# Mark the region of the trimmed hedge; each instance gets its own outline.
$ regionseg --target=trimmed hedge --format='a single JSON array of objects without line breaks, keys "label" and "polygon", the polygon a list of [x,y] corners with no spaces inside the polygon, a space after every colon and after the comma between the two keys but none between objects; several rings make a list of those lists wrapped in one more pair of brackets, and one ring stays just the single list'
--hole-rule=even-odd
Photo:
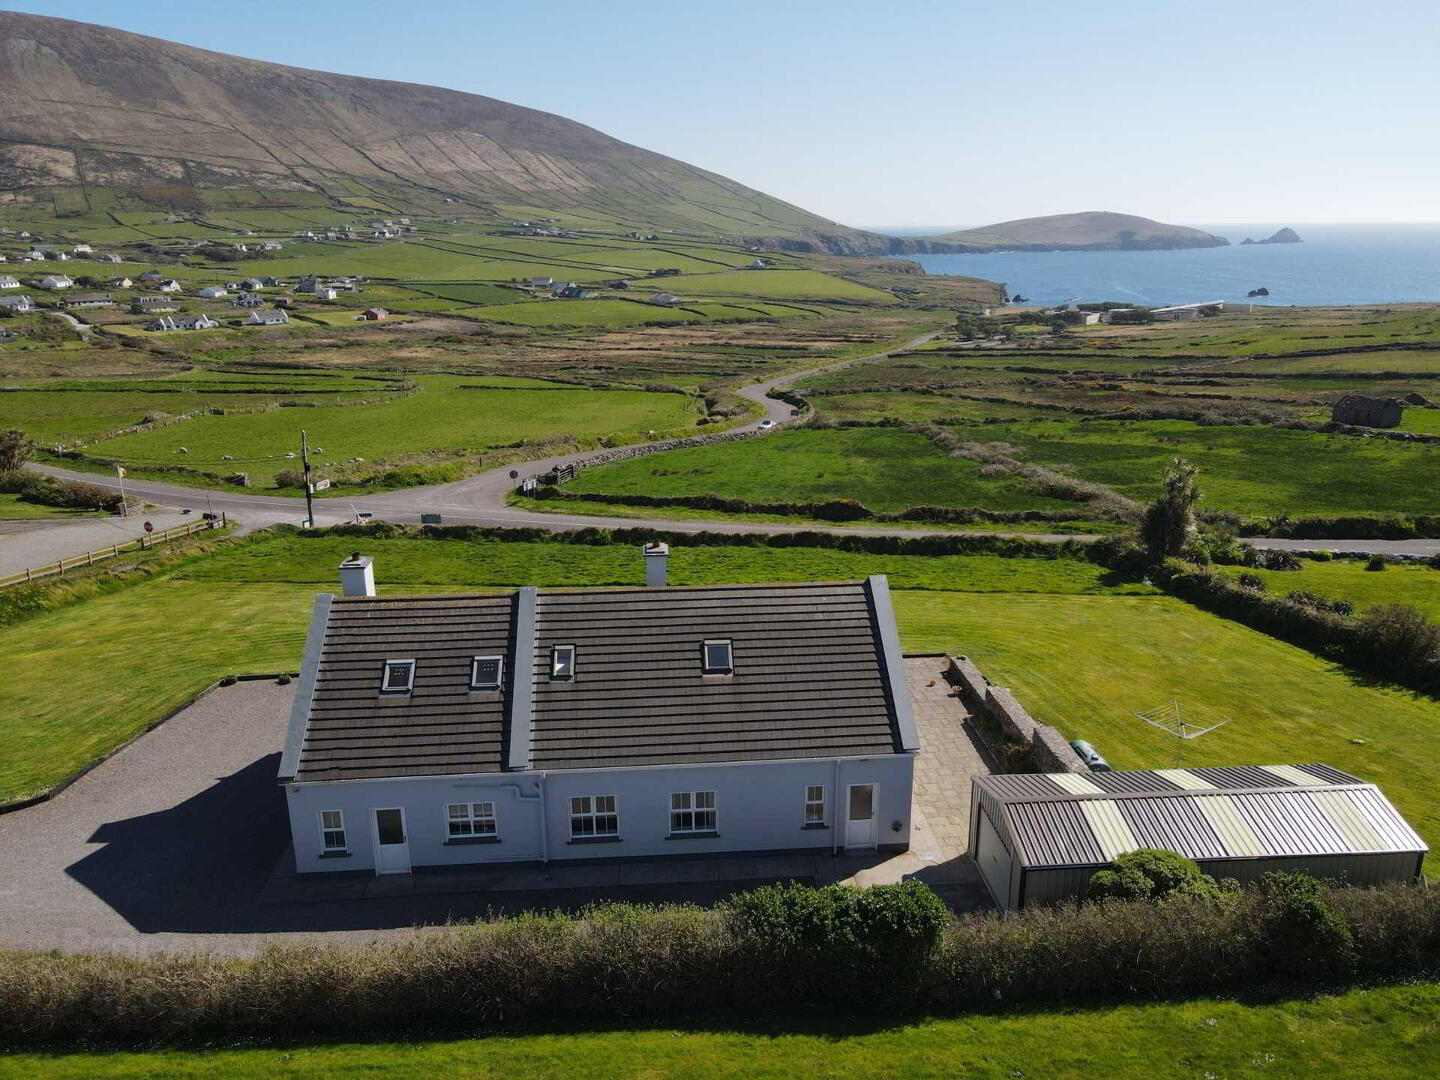
[{"label": "trimmed hedge", "polygon": [[0,492],[20,495],[23,500],[37,504],[63,508],[117,512],[122,508],[123,501],[119,493],[97,485],[61,479],[38,473],[17,470],[0,473]]},{"label": "trimmed hedge", "polygon": [[1371,539],[1398,540],[1424,538],[1440,538],[1440,515],[1422,515],[1411,517],[1399,515],[1351,515],[1330,517],[1312,517],[1292,520],[1284,517],[1243,522],[1240,528],[1241,535],[1299,539]]},{"label": "trimmed hedge", "polygon": [[274,946],[249,959],[194,953],[68,955],[17,951],[0,955],[0,1045],[161,1044],[213,1039],[422,1038],[442,1034],[481,1036],[516,1027],[784,1020],[834,1012],[919,1016],[1012,1004],[1051,1005],[1277,989],[1287,992],[1432,976],[1440,969],[1440,891],[1405,885],[1334,891],[1288,873],[1214,900],[1114,901],[949,918],[939,900],[918,882],[872,889],[781,887],[739,896],[715,909],[613,905],[592,908],[578,917],[541,913],[356,946],[313,944]]}]

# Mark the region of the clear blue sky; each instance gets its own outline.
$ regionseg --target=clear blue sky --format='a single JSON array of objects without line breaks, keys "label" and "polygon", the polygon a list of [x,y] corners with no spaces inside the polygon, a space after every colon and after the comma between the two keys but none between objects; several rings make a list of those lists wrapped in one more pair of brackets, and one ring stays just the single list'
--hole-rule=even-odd
[{"label": "clear blue sky", "polygon": [[1440,142],[1435,136],[1440,4],[1399,0],[1381,5],[1338,0],[978,2],[971,0],[673,0],[669,3],[606,3],[599,0],[250,0],[211,4],[172,0],[0,0],[0,8],[101,23],[247,57],[359,75],[437,84],[559,113],[620,138],[716,171],[853,225],[956,225],[1086,209],[1120,210],[1177,222],[1436,221]]}]

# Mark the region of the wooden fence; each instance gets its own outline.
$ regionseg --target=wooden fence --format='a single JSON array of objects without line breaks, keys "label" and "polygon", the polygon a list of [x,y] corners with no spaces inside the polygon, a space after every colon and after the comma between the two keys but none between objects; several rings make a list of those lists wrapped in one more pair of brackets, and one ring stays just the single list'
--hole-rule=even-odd
[{"label": "wooden fence", "polygon": [[222,526],[225,520],[221,518],[203,519],[147,534],[143,534],[132,540],[94,551],[66,558],[39,567],[29,568],[19,573],[0,578],[0,588],[26,583],[97,563],[131,550],[147,550],[155,546]]}]

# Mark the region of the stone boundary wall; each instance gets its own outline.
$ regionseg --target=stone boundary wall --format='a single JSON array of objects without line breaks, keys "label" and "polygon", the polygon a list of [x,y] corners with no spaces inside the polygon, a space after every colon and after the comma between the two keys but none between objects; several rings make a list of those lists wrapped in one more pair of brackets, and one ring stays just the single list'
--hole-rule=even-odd
[{"label": "stone boundary wall", "polygon": [[974,663],[964,656],[950,658],[949,678],[960,689],[962,698],[972,709],[982,712],[994,720],[1009,737],[1027,747],[1033,761],[1042,771],[1088,773],[1088,768],[1057,729],[1037,721],[1026,712],[1009,689],[992,685]]},{"label": "stone boundary wall", "polygon": [[774,429],[759,430],[748,428],[696,436],[688,436],[647,443],[641,443],[614,448],[589,455],[582,461],[573,462],[577,468],[586,468],[672,450],[731,442],[756,437]]}]

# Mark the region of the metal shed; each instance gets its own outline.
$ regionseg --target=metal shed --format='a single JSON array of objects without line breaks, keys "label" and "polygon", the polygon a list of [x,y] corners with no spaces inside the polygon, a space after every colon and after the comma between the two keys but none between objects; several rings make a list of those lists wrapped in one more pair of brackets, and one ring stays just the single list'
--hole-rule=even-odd
[{"label": "metal shed", "polygon": [[1086,774],[1016,774],[976,776],[973,782],[969,849],[998,908],[1010,910],[1083,896],[1092,874],[1126,852],[1142,848],[1170,849],[1196,861],[1207,874],[1248,883],[1274,870],[1298,870],[1360,886],[1419,877],[1428,847],[1376,786],[1322,764],[1310,764],[1123,771]]}]

